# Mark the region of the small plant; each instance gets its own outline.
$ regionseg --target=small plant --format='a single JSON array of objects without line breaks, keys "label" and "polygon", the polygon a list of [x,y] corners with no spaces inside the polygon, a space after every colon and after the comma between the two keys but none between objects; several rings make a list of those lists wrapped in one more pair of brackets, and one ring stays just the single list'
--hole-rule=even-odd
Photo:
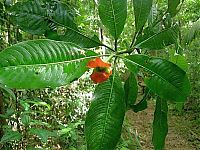
[{"label": "small plant", "polygon": [[[81,32],[75,22],[74,9],[70,6],[58,1],[48,1],[32,0],[34,1],[19,2],[12,6],[10,10],[10,16],[14,24],[19,26],[23,30],[32,34],[43,35],[49,39],[42,39],[22,42],[9,47],[0,52],[0,83],[6,87],[21,89],[37,89],[49,87],[53,88],[56,87],[69,84],[78,79],[90,68],[94,68],[91,78],[97,85],[94,92],[94,97],[87,113],[85,125],[85,132],[88,150],[110,150],[115,149],[121,134],[122,125],[126,111],[130,109],[136,112],[145,109],[144,105],[149,94],[154,92],[157,96],[153,125],[153,145],[156,150],[160,150],[164,148],[165,138],[168,132],[167,115],[168,108],[167,103],[168,100],[175,102],[184,102],[190,92],[190,85],[187,77],[186,72],[170,61],[161,58],[145,55],[144,52],[164,49],[173,44],[177,44],[178,33],[179,27],[175,24],[169,23],[179,10],[178,7],[181,2],[169,0],[167,9],[165,13],[154,16],[153,21],[146,23],[153,10],[153,0],[134,0],[131,4],[134,9],[135,25],[134,35],[131,39],[130,44],[125,50],[119,47],[120,36],[123,31],[127,16],[127,0],[99,0],[97,5],[100,19],[106,30],[110,35],[113,45],[108,45],[100,41],[96,35],[92,35],[88,36]],[[136,104],[138,85],[136,77],[139,71],[144,72],[145,95],[141,102]],[[121,74],[118,66],[122,64],[125,66],[122,68],[128,72],[128,77],[124,80],[121,79]],[[106,47],[106,54],[100,54],[93,50],[98,47]],[[107,58],[107,61],[102,61],[103,58]],[[168,20],[165,19],[166,15]]]}]

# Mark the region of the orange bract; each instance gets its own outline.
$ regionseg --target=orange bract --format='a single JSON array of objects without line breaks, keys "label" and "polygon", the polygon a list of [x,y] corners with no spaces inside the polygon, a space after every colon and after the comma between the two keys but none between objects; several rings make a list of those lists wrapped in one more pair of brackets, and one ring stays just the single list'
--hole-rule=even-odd
[{"label": "orange bract", "polygon": [[97,58],[88,62],[87,67],[91,68],[104,67],[110,67],[111,65],[111,64],[104,62],[98,57]]},{"label": "orange bract", "polygon": [[97,58],[88,62],[87,67],[92,68],[94,68],[93,72],[90,76],[90,77],[94,82],[95,83],[101,83],[105,81],[109,78],[112,73],[112,70],[110,68],[111,64],[104,62],[98,57]]},{"label": "orange bract", "polygon": [[95,83],[101,83],[105,81],[109,78],[112,73],[112,69],[110,72],[110,73],[103,72],[99,72],[93,71],[93,72],[90,76],[90,77],[94,82]]}]

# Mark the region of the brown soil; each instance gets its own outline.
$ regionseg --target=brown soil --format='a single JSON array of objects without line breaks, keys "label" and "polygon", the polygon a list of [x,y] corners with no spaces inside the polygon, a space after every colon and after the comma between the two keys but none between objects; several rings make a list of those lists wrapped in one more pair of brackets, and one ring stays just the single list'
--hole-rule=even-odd
[{"label": "brown soil", "polygon": [[[130,125],[137,135],[139,137],[140,143],[142,147],[141,149],[144,150],[153,150],[153,146],[151,142],[152,131],[152,127],[154,108],[155,103],[150,103],[147,109],[141,112],[135,113],[131,111],[128,111],[127,113],[127,117]],[[179,119],[178,116],[175,116],[169,115],[168,121],[169,125],[169,129],[168,134],[166,139],[165,150],[197,150],[197,149],[192,147],[190,142],[188,142],[186,138],[177,130],[177,120]]]}]

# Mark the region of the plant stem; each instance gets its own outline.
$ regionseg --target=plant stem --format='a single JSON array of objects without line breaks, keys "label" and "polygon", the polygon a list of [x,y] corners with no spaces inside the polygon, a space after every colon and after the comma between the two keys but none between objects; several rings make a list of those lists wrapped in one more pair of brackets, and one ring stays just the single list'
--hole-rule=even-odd
[{"label": "plant stem", "polygon": [[139,32],[135,32],[135,33],[132,40],[130,47],[131,49],[133,47],[136,41],[136,39],[138,35]]},{"label": "plant stem", "polygon": [[117,44],[117,39],[115,39],[115,52],[117,52],[117,48],[118,42]]},{"label": "plant stem", "polygon": [[113,52],[115,52],[115,50],[114,50],[108,46],[103,44],[101,45],[107,48]]}]

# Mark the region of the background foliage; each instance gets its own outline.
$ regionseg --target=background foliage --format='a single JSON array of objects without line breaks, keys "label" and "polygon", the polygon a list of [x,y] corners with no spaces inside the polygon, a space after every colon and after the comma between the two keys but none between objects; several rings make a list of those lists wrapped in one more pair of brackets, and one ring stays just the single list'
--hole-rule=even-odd
[{"label": "background foliage", "polygon": [[[86,73],[86,79],[82,79],[69,86],[56,89],[36,90],[31,91],[29,90],[15,91],[16,99],[13,99],[4,93],[4,105],[0,116],[5,125],[2,127],[5,134],[1,137],[1,146],[8,149],[22,149],[25,147],[31,149],[36,146],[42,149],[46,148],[53,149],[86,149],[83,131],[83,126],[85,118],[85,113],[91,100],[91,94],[94,89]],[[172,21],[176,23],[181,27],[179,34],[179,40],[175,46],[175,51],[168,49],[168,53],[162,51],[154,52],[146,52],[153,56],[163,56],[171,61],[176,63],[185,69],[189,75],[192,87],[191,95],[187,103],[184,107],[186,111],[190,111],[193,117],[189,117],[189,119],[199,118],[200,98],[199,92],[200,84],[198,77],[200,71],[199,42],[199,18],[198,9],[200,6],[200,2],[196,1],[185,1],[180,12]],[[19,29],[16,25],[21,23],[20,20],[16,20],[12,18],[13,16],[9,14],[11,6],[17,1],[11,1],[7,0],[0,2],[0,49],[2,50],[7,47],[16,43],[30,39],[43,39],[44,35],[52,39],[56,38],[54,32],[55,27],[61,41],[65,31],[64,27],[59,24],[59,16],[52,14],[51,15],[58,18],[53,18],[57,23],[53,22],[49,16],[44,20],[49,27],[49,31],[42,35],[44,31],[39,30],[36,35],[31,34],[31,28],[37,28],[40,24],[35,22],[31,23],[31,19],[29,17],[30,27],[26,30],[28,33]],[[101,45],[100,40],[114,45],[112,38],[104,28],[99,20],[96,1],[80,0],[62,0],[68,6],[74,8],[74,13],[67,19],[74,19],[74,24],[66,24],[65,27],[72,32],[68,36],[76,34],[79,39],[76,41],[84,40],[78,32],[73,32],[73,28],[77,28],[86,35],[92,35],[90,39],[94,39],[94,43],[82,42],[80,43],[88,43],[83,47],[90,47],[94,45]],[[121,49],[126,49],[131,43],[130,34],[134,27],[132,22],[134,10],[132,8],[128,8],[127,22],[123,33],[119,40]],[[148,23],[151,24],[155,18],[155,14],[159,14],[161,18],[167,6],[167,1],[153,1],[155,6],[159,6],[151,9],[152,16],[148,18]],[[122,140],[118,147],[120,149],[130,146],[123,146],[126,140]],[[171,15],[174,15],[176,9],[170,8]],[[160,49],[159,45],[152,44],[152,49],[156,48]],[[166,18],[167,22],[166,26],[170,24],[172,20]],[[138,47],[146,48],[145,44],[138,44]],[[139,144],[136,137],[134,141],[139,148]],[[139,32],[141,25],[138,24],[136,30]],[[35,143],[30,141],[26,139],[34,139]],[[182,111],[183,105],[177,108]],[[97,40],[94,35],[98,36],[100,41]],[[158,23],[155,28],[160,28]],[[172,41],[167,41],[165,46]],[[41,8],[41,13],[43,15],[42,10],[45,8]],[[165,32],[173,33],[170,30]],[[118,35],[113,33],[115,38]],[[147,34],[152,31],[146,31]],[[188,65],[185,65],[187,59]],[[128,1],[129,5],[132,2]],[[171,37],[166,38],[171,40]],[[50,5],[45,7],[52,7]]]}]

